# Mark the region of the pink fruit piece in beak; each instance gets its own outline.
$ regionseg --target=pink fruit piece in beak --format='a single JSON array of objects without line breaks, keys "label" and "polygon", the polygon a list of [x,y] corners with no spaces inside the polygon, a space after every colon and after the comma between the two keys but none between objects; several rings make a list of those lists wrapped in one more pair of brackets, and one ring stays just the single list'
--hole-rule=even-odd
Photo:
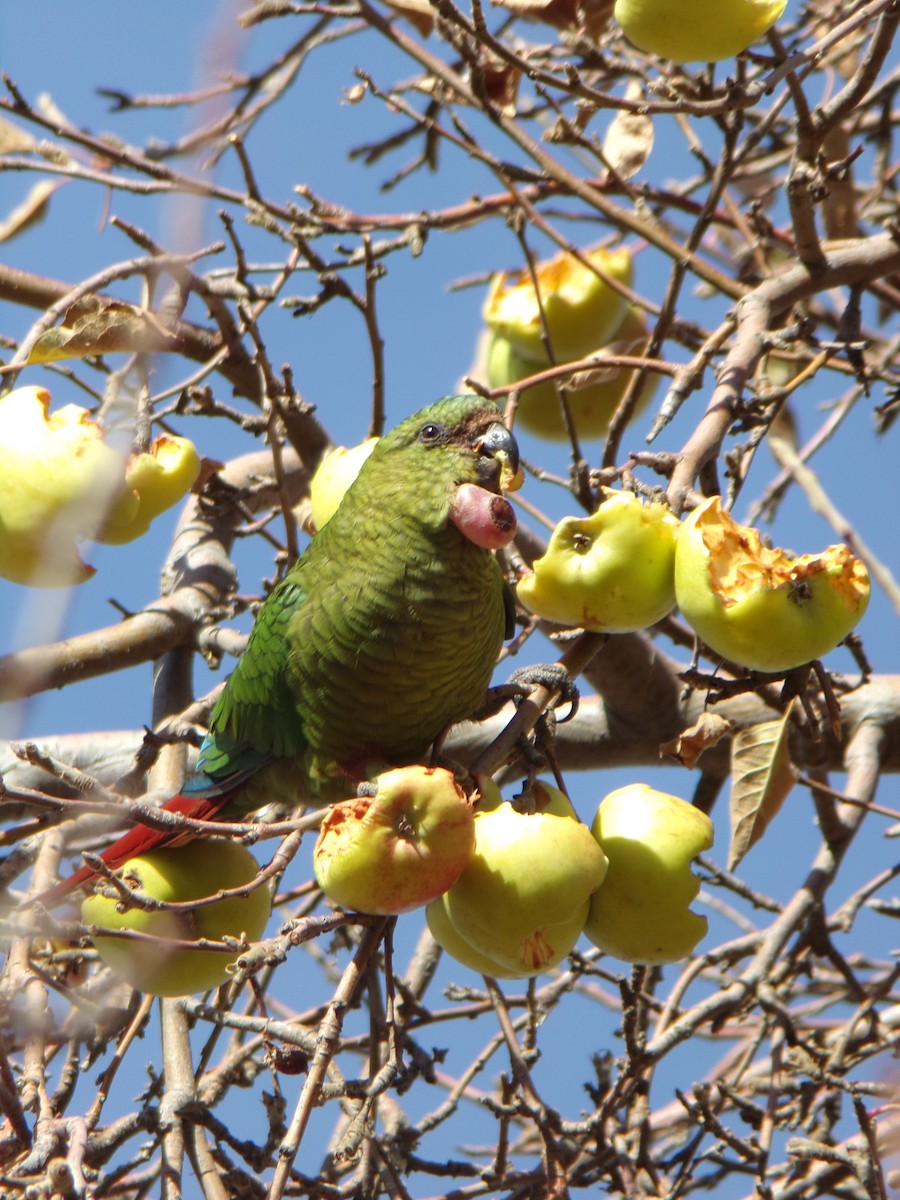
[{"label": "pink fruit piece in beak", "polygon": [[450,505],[449,515],[452,522],[469,540],[486,549],[499,549],[509,544],[515,535],[517,524],[513,508],[505,498],[475,484],[466,483],[458,486]]}]

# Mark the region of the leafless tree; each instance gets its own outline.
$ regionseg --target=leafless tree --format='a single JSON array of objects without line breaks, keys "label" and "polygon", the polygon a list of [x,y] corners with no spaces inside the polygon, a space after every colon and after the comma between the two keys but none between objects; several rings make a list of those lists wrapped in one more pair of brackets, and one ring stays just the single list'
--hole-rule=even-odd
[{"label": "leafless tree", "polygon": [[[99,613],[92,632],[16,651],[0,661],[0,696],[7,702],[154,662],[147,732],[66,736],[8,746],[2,765],[5,970],[0,985],[0,1191],[7,1197],[439,1197],[690,1196],[887,1199],[899,1135],[900,965],[891,950],[899,868],[884,851],[900,815],[874,798],[879,778],[900,768],[900,679],[879,671],[878,644],[839,677],[817,663],[777,678],[720,662],[676,615],[643,634],[568,633],[557,649],[524,613],[517,642],[581,675],[581,706],[549,736],[542,714],[557,698],[549,685],[524,704],[455,731],[452,754],[521,777],[542,757],[563,779],[608,768],[684,763],[682,794],[709,811],[726,785],[765,840],[755,851],[791,863],[800,885],[781,901],[715,858],[700,862],[706,904],[719,918],[692,958],[667,968],[627,967],[583,943],[561,967],[526,983],[499,983],[446,960],[415,915],[395,921],[336,913],[298,866],[316,819],[279,811],[244,827],[279,886],[271,937],[243,951],[234,980],[213,995],[156,1002],[119,983],[99,964],[82,925],[26,904],[82,853],[108,842],[110,822],[146,817],[152,797],[175,793],[213,698],[197,694],[194,667],[239,655],[245,639],[234,619],[262,599],[272,579],[236,584],[235,539],[257,542],[276,578],[305,543],[310,476],[333,441],[336,409],[304,403],[302,372],[273,363],[268,347],[285,321],[345,312],[371,353],[371,434],[384,427],[384,338],[377,305],[386,268],[414,256],[423,273],[440,241],[508,225],[527,272],[554,247],[577,255],[596,242],[640,247],[642,287],[628,292],[650,330],[644,354],[619,356],[634,375],[602,445],[581,445],[572,426],[568,478],[536,462],[511,570],[543,552],[550,500],[567,488],[568,511],[592,510],[605,484],[659,492],[679,514],[707,493],[734,499],[752,484],[755,520],[771,520],[776,545],[784,498],[803,497],[866,562],[888,621],[900,611],[900,588],[872,545],[879,507],[896,486],[845,451],[860,412],[887,442],[897,413],[900,270],[895,133],[898,2],[805,0],[747,52],[717,65],[676,65],[630,46],[603,0],[381,0],[248,0],[237,36],[277,29],[280,52],[253,74],[225,64],[207,87],[177,96],[109,92],[111,118],[179,107],[213,115],[176,141],[95,134],[7,79],[0,101],[0,169],[30,189],[1,232],[24,237],[69,180],[100,198],[131,250],[78,283],[0,266],[0,300],[34,313],[26,335],[5,340],[4,384],[76,385],[101,418],[128,411],[139,448],[159,428],[188,433],[205,453],[209,431],[227,427],[240,451],[210,468],[185,506],[161,571],[161,593],[113,623]],[[384,211],[358,212],[340,196],[317,196],[298,163],[291,195],[271,186],[255,156],[267,133],[316,116],[296,110],[304,73],[346,41],[361,65],[344,101],[386,131],[352,148],[352,159],[385,185]],[[221,242],[174,251],[145,232],[159,199],[200,202],[220,213]],[[802,869],[779,832],[777,769],[817,814],[816,843]],[[635,402],[649,379],[658,382],[649,447],[629,451]],[[544,371],[558,382],[562,409],[596,362]],[[462,196],[453,177],[463,157],[492,185]],[[753,785],[742,752],[751,731],[764,731]],[[150,362],[178,362],[178,382],[158,391]],[[841,515],[848,489],[863,497],[868,526]],[[481,279],[434,281],[480,286],[507,262],[486,261]],[[513,418],[522,388],[494,389]],[[815,430],[799,445],[791,418],[800,411]],[[219,164],[237,165],[240,183],[225,186]],[[725,801],[713,814],[725,844]],[[467,386],[490,391],[476,366]]]}]

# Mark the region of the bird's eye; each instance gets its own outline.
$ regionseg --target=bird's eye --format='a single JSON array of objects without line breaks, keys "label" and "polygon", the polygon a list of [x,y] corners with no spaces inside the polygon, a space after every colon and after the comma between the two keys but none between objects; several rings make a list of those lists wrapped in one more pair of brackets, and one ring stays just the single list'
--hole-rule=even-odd
[{"label": "bird's eye", "polygon": [[443,427],[434,423],[428,423],[421,428],[419,436],[421,441],[425,443],[433,443],[439,441],[444,432]]}]

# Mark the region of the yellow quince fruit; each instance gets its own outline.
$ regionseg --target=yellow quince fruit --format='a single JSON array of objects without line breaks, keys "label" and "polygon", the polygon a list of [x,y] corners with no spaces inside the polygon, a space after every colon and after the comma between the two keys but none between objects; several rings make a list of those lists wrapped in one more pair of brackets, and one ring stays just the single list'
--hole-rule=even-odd
[{"label": "yellow quince fruit", "polygon": [[[628,300],[599,274],[568,253],[537,265],[536,277],[547,328],[556,362],[567,362],[582,358],[605,344],[622,324],[628,306]],[[532,362],[547,363],[538,298],[530,271],[500,273],[493,277],[483,312],[485,323],[496,334],[507,339],[518,354]],[[585,253],[585,258],[605,276],[629,288],[632,280],[633,269],[631,251],[623,247],[613,251],[601,247]]]},{"label": "yellow quince fruit", "polygon": [[823,552],[794,558],[785,551],[764,545],[757,529],[739,525],[721,506],[719,497],[712,497],[696,508],[682,524],[675,557],[675,589],[679,610],[703,641],[718,654],[742,666],[769,673],[783,672],[824,656],[847,636],[865,613],[871,586],[866,566],[843,544],[832,545]]},{"label": "yellow quince fruit", "polygon": [[200,473],[201,459],[193,443],[187,438],[163,434],[156,438],[146,451],[131,455],[125,467],[125,484],[130,496],[125,502],[114,505],[97,537],[98,541],[108,544],[122,544],[135,540],[146,532],[155,517],[178,502],[187,494]]},{"label": "yellow quince fruit", "polygon": [[592,898],[584,933],[600,950],[628,962],[658,964],[673,962],[688,956],[707,931],[707,919],[689,909],[701,886],[690,868],[693,857],[713,846],[714,830],[709,816],[687,802],[638,782],[613,791],[600,804],[591,829],[609,862],[608,874]]},{"label": "yellow quince fruit", "polygon": [[780,18],[786,8],[786,0],[615,0],[614,15],[627,37],[638,49],[667,58],[677,63],[719,61],[733,57],[762,37]]},{"label": "yellow quince fruit", "polygon": [[644,629],[666,616],[675,606],[674,561],[680,522],[662,503],[642,503],[635,494],[605,489],[606,498],[594,514],[584,518],[566,517],[555,526],[546,553],[533,563],[533,573],[519,580],[516,593],[525,607],[547,620],[599,632],[618,633]]},{"label": "yellow quince fruit", "polygon": [[501,977],[522,978],[539,974],[559,964],[573,948],[585,927],[591,897],[606,876],[607,859],[588,829],[580,822],[568,796],[543,780],[533,783],[534,812],[524,814],[505,801],[495,805],[490,801],[475,813],[475,847],[469,862],[450,889],[429,904],[425,915],[434,938],[450,953],[466,965]]},{"label": "yellow quince fruit", "polygon": [[339,446],[331,450],[324,456],[311,481],[310,493],[313,521],[317,530],[321,529],[337,509],[345,493],[358,474],[363,464],[372,452],[379,439],[372,437],[350,448]]},{"label": "yellow quince fruit", "polygon": [[80,559],[79,541],[94,535],[110,507],[121,508],[123,512],[136,512],[137,501],[126,488],[122,457],[104,442],[102,429],[86,410],[72,404],[50,413],[51,394],[39,386],[17,388],[0,399],[0,575],[14,582],[33,586],[56,587],[81,583],[92,576],[95,570]]},{"label": "yellow quince fruit", "polygon": [[[189,944],[244,935],[249,942],[262,938],[271,910],[271,895],[268,886],[259,886],[243,896],[221,897],[210,903],[182,909],[125,907],[116,896],[95,892],[82,902],[82,922],[111,931],[124,931],[152,936],[153,940],[116,937],[114,933],[94,936],[94,946],[101,960],[131,986],[153,995],[178,996],[205,991],[226,982],[241,951],[193,947]],[[162,903],[188,904],[251,883],[260,868],[245,846],[229,840],[203,837],[178,847],[168,847],[135,857],[116,873],[127,886]]]},{"label": "yellow quince fruit", "polygon": [[[587,377],[598,381],[567,385],[567,397],[570,415],[579,439],[600,438],[607,433],[610,422],[634,375],[634,370],[604,366],[604,357],[621,355],[639,356],[646,347],[648,338],[644,318],[637,308],[628,308],[621,324],[607,344],[589,352],[597,359],[597,370]],[[555,383],[548,381],[520,391],[516,425],[539,437],[552,441],[566,440],[567,436]],[[495,388],[522,381],[549,366],[549,358],[539,363],[523,357],[510,340],[500,334],[493,334],[488,348],[486,368],[488,385]],[[656,375],[647,375],[632,416],[638,416],[648,406],[656,387]]]}]

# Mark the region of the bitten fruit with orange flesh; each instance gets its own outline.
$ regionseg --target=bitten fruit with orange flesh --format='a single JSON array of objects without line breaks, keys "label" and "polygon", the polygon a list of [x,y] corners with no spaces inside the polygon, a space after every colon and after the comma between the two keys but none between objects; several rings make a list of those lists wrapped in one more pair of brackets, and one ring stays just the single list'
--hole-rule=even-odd
[{"label": "bitten fruit with orange flesh", "polygon": [[130,542],[145,534],[154,518],[183,499],[199,476],[201,465],[200,457],[193,443],[188,439],[163,433],[153,441],[147,451],[131,455],[125,467],[125,485],[138,504],[132,507],[129,503],[114,505],[96,539],[108,544],[121,544]]},{"label": "bitten fruit with orange flesh", "polygon": [[[537,265],[536,274],[540,298],[540,306],[530,271],[502,273],[493,278],[483,312],[485,323],[495,334],[507,339],[518,354],[532,362],[547,363],[541,318],[541,305],[556,362],[573,361],[604,345],[622,324],[627,308],[627,298],[598,274],[571,255],[565,253]],[[615,282],[630,286],[632,278],[632,259],[629,249],[608,250],[599,248],[585,253],[584,257],[604,275]]]},{"label": "bitten fruit with orange flesh", "polygon": [[0,398],[0,575],[17,583],[47,587],[68,586],[89,579],[95,571],[80,559],[79,541],[94,535],[110,507],[116,505],[134,514],[138,502],[125,487],[123,458],[104,443],[101,426],[82,408],[70,404],[50,414],[51,394],[41,387],[22,387]]},{"label": "bitten fruit with orange flesh", "polygon": [[414,765],[385,772],[374,780],[374,795],[357,797],[334,804],[323,820],[314,853],[314,872],[323,891],[335,903],[348,910],[385,915],[401,914],[432,901],[453,884],[472,857],[475,841],[473,812],[462,789],[448,770]]},{"label": "bitten fruit with orange flesh", "polygon": [[[608,430],[610,422],[634,375],[634,370],[618,367],[604,367],[604,358],[611,356],[640,356],[648,342],[646,324],[639,310],[628,308],[618,328],[602,346],[588,346],[578,358],[592,356],[597,359],[597,369],[590,375],[597,380],[590,383],[586,375],[570,383],[564,378],[559,381],[566,389],[569,414],[579,439],[603,437]],[[553,441],[564,440],[568,437],[555,382],[548,381],[521,390],[515,423],[536,436]],[[491,388],[505,387],[539,373],[550,365],[545,354],[539,362],[525,358],[505,336],[494,334],[488,347],[486,364],[487,380]],[[643,385],[632,415],[637,416],[646,408],[655,390],[656,376],[648,375]]]},{"label": "bitten fruit with orange flesh", "polygon": [[689,909],[699,890],[699,882],[690,869],[691,858],[712,846],[714,833],[711,820],[704,813],[682,799],[655,790],[643,784],[632,784],[610,793],[599,806],[591,831],[610,862],[606,878],[592,899],[584,933],[596,946],[614,957],[633,963],[663,964],[687,957],[707,931],[707,920]]},{"label": "bitten fruit with orange flesh", "polygon": [[[270,892],[264,884],[244,895],[180,910],[121,908],[117,898],[96,893],[83,901],[81,913],[84,924],[151,935],[156,941],[97,936],[92,940],[101,959],[120,977],[141,991],[162,996],[179,996],[208,990],[225,982],[239,954],[232,950],[192,949],[165,943],[179,941],[220,940],[245,934],[250,942],[261,938],[271,910]],[[201,900],[222,890],[241,887],[253,880],[259,869],[255,858],[240,844],[226,839],[198,838],[183,846],[158,850],[135,858],[117,873],[131,888],[166,904]]]},{"label": "bitten fruit with orange flesh", "polygon": [[595,513],[585,518],[565,517],[553,531],[546,553],[533,563],[533,573],[521,579],[516,587],[520,601],[529,609],[547,620],[595,631],[615,633],[643,629],[662,619],[675,605],[674,564],[679,522],[661,503],[642,503],[635,494],[604,489],[606,497]]},{"label": "bitten fruit with orange flesh", "polygon": [[733,57],[764,36],[784,12],[787,0],[615,0],[614,16],[631,42],[640,49],[680,63],[693,62],[714,62]]},{"label": "bitten fruit with orange flesh", "polygon": [[863,563],[843,544],[833,545],[821,553],[793,558],[783,550],[765,547],[757,530],[739,525],[721,508],[720,499],[714,496],[695,509],[683,523],[675,559],[676,600],[683,615],[703,641],[718,654],[742,666],[768,673],[790,670],[827,654],[850,633],[866,611],[870,592],[869,575]]},{"label": "bitten fruit with orange flesh", "polygon": [[475,854],[454,885],[426,910],[430,928],[437,941],[467,964],[483,971],[492,963],[494,973],[504,977],[528,977],[549,969],[561,962],[576,944],[586,921],[590,898],[606,874],[606,859],[587,829],[578,819],[567,796],[547,783],[536,781],[533,788],[536,811],[524,814],[505,802],[475,813]]}]

